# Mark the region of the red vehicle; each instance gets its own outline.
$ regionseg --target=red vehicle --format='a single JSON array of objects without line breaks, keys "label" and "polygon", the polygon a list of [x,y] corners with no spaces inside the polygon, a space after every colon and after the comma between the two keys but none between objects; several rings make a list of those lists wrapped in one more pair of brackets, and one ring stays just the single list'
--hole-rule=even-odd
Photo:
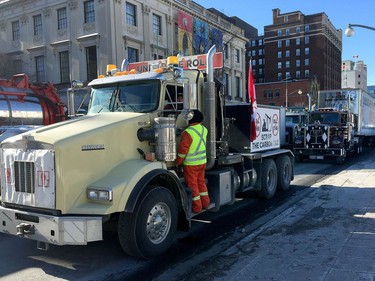
[{"label": "red vehicle", "polygon": [[52,124],[66,119],[65,109],[65,105],[61,100],[53,84],[49,82],[45,83],[31,84],[29,82],[29,77],[25,74],[16,74],[10,79],[0,79],[0,133],[2,134],[10,128],[13,132],[11,133],[15,135],[18,127],[20,132],[27,130],[25,128]]}]

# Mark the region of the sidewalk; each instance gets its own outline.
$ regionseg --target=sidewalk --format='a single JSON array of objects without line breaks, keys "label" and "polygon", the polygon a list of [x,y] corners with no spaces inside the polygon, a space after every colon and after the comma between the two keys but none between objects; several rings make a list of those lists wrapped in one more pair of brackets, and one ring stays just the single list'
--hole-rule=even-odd
[{"label": "sidewalk", "polygon": [[[315,280],[334,281],[375,280],[375,160],[368,160],[354,165],[336,175],[330,176],[314,186],[315,190],[302,200],[240,242],[192,273],[186,280],[231,280],[237,281],[250,280],[265,281],[276,280],[295,281]],[[215,272],[214,276],[205,276],[205,272]]]}]

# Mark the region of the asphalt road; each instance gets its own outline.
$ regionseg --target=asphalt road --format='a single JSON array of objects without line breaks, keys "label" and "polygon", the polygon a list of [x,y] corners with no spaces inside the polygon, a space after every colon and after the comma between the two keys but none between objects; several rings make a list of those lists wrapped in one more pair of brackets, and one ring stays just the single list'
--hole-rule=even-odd
[{"label": "asphalt road", "polygon": [[[321,161],[297,163],[295,169],[295,178],[290,189],[285,192],[278,192],[275,197],[270,200],[259,200],[252,193],[241,194],[234,205],[224,207],[217,213],[206,212],[195,218],[192,230],[188,233],[179,233],[169,251],[164,255],[154,259],[146,261],[133,259],[122,252],[115,233],[109,231],[104,234],[104,241],[90,243],[85,246],[57,246],[51,245],[49,251],[43,251],[36,249],[36,241],[0,234],[0,245],[2,256],[0,266],[0,280],[7,280],[163,280],[172,280],[188,274],[189,270],[201,262],[206,262],[211,257],[227,248],[258,227],[266,221],[271,219],[302,198],[310,191],[309,187],[313,184],[329,174],[345,168],[357,159],[353,159],[342,165],[337,165],[332,161]],[[373,157],[373,152],[363,153],[360,157]]]}]

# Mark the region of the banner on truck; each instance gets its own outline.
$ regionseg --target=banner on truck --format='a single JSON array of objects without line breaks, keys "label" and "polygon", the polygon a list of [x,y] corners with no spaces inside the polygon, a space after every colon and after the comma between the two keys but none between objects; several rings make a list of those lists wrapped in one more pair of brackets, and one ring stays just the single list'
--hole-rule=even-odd
[{"label": "banner on truck", "polygon": [[256,138],[251,144],[251,152],[255,152],[272,149],[276,149],[280,147],[280,110],[276,108],[270,108],[258,106],[256,114],[257,114],[256,121]]}]

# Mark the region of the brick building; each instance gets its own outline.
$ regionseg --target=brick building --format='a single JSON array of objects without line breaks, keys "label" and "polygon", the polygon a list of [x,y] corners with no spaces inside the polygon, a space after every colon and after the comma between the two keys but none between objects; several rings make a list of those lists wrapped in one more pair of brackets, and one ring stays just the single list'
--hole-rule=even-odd
[{"label": "brick building", "polygon": [[251,57],[255,76],[258,103],[285,106],[288,100],[287,106],[293,106],[293,97],[285,97],[286,94],[292,95],[295,90],[301,89],[304,96],[303,101],[307,107],[309,96],[314,103],[318,90],[337,89],[341,87],[341,63],[342,41],[342,31],[334,27],[325,13],[320,13],[309,15],[305,15],[299,11],[281,14],[279,9],[273,9],[273,24],[264,27],[264,35],[252,38],[248,46],[247,54]]}]

